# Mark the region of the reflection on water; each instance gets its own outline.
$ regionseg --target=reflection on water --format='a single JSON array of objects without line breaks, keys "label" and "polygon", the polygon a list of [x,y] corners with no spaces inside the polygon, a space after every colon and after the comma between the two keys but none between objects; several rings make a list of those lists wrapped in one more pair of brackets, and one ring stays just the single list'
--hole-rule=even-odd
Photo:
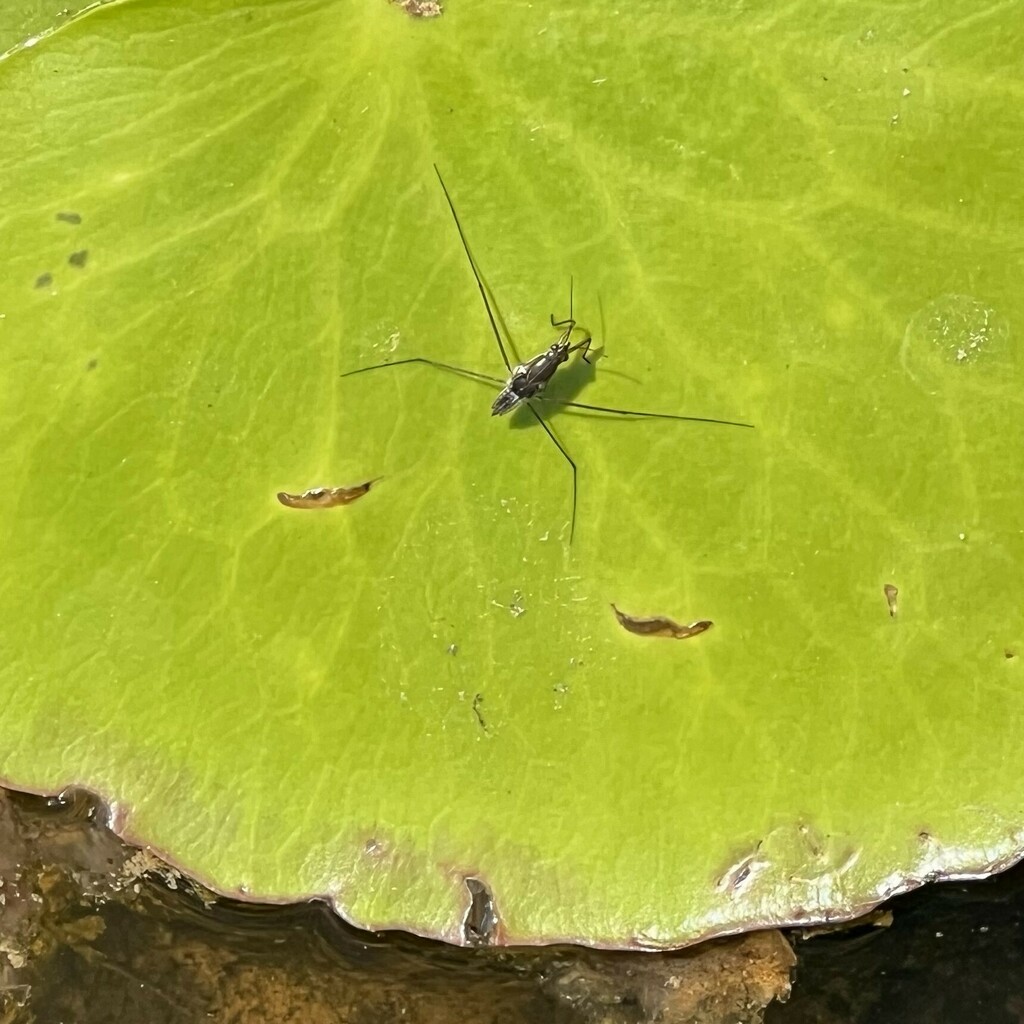
[{"label": "reflection on water", "polygon": [[674,954],[610,954],[565,947],[520,950],[458,949],[397,933],[369,934],[347,927],[322,903],[266,908],[216,899],[146,854],[128,848],[99,823],[103,813],[83,794],[52,801],[0,792],[0,1015],[0,1024],[229,1021],[375,1024],[394,1021],[523,1024],[629,1024],[646,1021],[744,1024],[764,1019],[770,1024],[1024,1022],[1024,950],[1020,929],[1024,895],[1024,870],[982,883],[938,886],[898,899],[875,925],[792,938],[799,959],[793,996],[787,1005],[769,1002],[786,996],[792,953],[779,932],[765,932]]}]

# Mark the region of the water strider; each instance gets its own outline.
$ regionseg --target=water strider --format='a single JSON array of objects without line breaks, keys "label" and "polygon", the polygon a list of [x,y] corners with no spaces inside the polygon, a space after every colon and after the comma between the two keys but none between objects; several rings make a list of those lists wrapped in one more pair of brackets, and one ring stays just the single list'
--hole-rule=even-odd
[{"label": "water strider", "polygon": [[[533,403],[539,401],[589,411],[636,418],[647,418],[706,423],[752,428],[753,424],[712,418],[633,410],[594,405],[549,397],[543,392],[559,367],[568,361],[571,354],[578,351],[582,359],[589,364],[588,354],[592,339],[590,333],[577,325],[572,309],[573,292],[570,280],[570,309],[568,318],[558,321],[550,315],[551,326],[563,331],[551,346],[524,363],[512,366],[483,283],[452,200],[438,168],[433,165],[454,220],[465,252],[484,304],[490,325],[508,375],[505,379],[424,357],[413,357],[375,364],[340,374],[345,377],[383,368],[418,363],[471,379],[495,385],[500,389],[492,404],[491,415],[503,415],[521,406],[527,407],[572,469],[572,497],[570,545],[574,536],[577,504],[577,465]],[[573,332],[579,330],[582,336],[578,341],[572,341]]]}]

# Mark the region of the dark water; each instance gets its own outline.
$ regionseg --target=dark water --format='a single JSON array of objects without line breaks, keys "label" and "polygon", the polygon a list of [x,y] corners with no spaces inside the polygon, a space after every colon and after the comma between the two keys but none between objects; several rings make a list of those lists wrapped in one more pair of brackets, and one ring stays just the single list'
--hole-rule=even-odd
[{"label": "dark water", "polygon": [[787,1006],[771,1006],[765,1016],[766,1024],[833,1024],[1024,1024],[1024,864],[986,881],[932,885],[889,902],[893,922],[889,928],[861,928],[793,943],[798,957],[792,996]]},{"label": "dark water", "polygon": [[[396,933],[372,934],[346,927],[322,903],[267,908],[219,900],[125,846],[101,825],[102,813],[84,794],[52,801],[0,792],[0,977],[0,1024],[229,1021],[375,1024],[379,1022],[516,1022],[629,1024],[645,1021],[733,1024],[764,1019],[770,1024],[851,1024],[1001,1022],[1024,1024],[1024,948],[1020,924],[1024,907],[1024,869],[982,883],[936,885],[892,902],[881,923],[823,934],[765,932],[674,954],[607,954],[571,948],[461,950]],[[784,995],[793,960],[787,941],[797,953],[792,996],[786,1004],[770,1003],[773,995]]]}]

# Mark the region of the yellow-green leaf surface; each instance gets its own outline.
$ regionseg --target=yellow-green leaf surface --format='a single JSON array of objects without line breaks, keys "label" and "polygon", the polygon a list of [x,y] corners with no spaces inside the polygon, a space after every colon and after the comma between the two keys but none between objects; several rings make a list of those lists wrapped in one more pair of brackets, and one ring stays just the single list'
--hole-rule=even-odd
[{"label": "yellow-green leaf surface", "polygon": [[[117,826],[222,890],[275,898],[326,894],[351,921],[463,939],[469,876],[492,893],[503,940],[662,946],[755,924],[847,914],[923,877],[984,872],[1018,857],[1024,835],[1024,751],[1021,289],[1024,8],[1018,3],[817,4],[456,2],[432,19],[383,2],[140,0],[55,17],[27,5],[3,24],[0,299],[2,522],[0,771],[12,784],[44,790],[81,783],[112,801]],[[500,376],[504,368],[432,164],[442,169],[473,249],[521,356],[551,344],[575,279],[574,311],[603,357],[562,370],[551,394],[596,404],[750,421],[757,429],[589,416],[549,407],[551,425],[579,467],[579,519],[570,547],[570,467],[530,415],[491,418],[489,387],[415,364],[342,379],[346,369],[420,355]],[[344,508],[283,508],[275,494],[379,478],[370,493]],[[629,615],[715,623],[684,641],[627,633],[610,604]]]}]

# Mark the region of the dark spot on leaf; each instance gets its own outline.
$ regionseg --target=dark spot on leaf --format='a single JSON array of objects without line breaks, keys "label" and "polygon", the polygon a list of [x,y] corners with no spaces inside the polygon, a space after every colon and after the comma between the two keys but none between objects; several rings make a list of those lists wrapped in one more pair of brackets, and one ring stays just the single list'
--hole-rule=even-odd
[{"label": "dark spot on leaf", "polygon": [[713,622],[709,620],[700,620],[687,624],[679,624],[668,618],[658,617],[642,618],[629,615],[621,611],[613,604],[611,606],[619,623],[628,631],[637,635],[683,639],[701,634],[711,628]]},{"label": "dark spot on leaf", "polygon": [[897,600],[898,596],[898,588],[894,585],[888,583],[884,585],[883,590],[888,606],[890,616],[893,617],[897,616],[898,606]]},{"label": "dark spot on leaf", "polygon": [[748,880],[756,867],[763,867],[763,863],[757,859],[763,841],[759,841],[752,852],[742,857],[735,863],[730,865],[715,883],[715,888],[720,892],[735,892],[742,888]]},{"label": "dark spot on leaf", "polygon": [[39,275],[35,282],[34,287],[38,289],[47,287],[53,283],[53,276],[51,272],[46,272]]},{"label": "dark spot on leaf", "polygon": [[1010,648],[1006,648],[1004,651],[1004,657],[1009,660],[1016,658],[1017,654],[1014,650]]},{"label": "dark spot on leaf", "polygon": [[492,944],[498,922],[498,917],[492,894],[484,882],[474,877],[466,877],[465,883],[472,899],[463,922],[463,936],[466,943],[472,946],[486,946]]},{"label": "dark spot on leaf", "polygon": [[484,699],[482,693],[476,693],[472,703],[472,709],[482,730],[486,733],[488,732],[487,726],[482,714],[481,707]]},{"label": "dark spot on leaf", "polygon": [[70,224],[77,225],[82,222],[82,218],[79,213],[71,211],[61,211],[56,214],[56,220]]},{"label": "dark spot on leaf", "polygon": [[280,503],[290,508],[315,509],[328,508],[350,504],[367,493],[375,482],[382,478],[377,478],[358,485],[349,487],[325,488],[321,487],[308,490],[300,494],[294,494],[286,492],[278,492],[277,497]]},{"label": "dark spot on leaf", "polygon": [[435,0],[391,0],[399,7],[412,17],[417,18],[430,18],[439,16],[444,12],[441,4]]},{"label": "dark spot on leaf", "polygon": [[90,371],[96,368],[98,364],[98,358],[94,357],[87,362],[86,367],[87,370]]},{"label": "dark spot on leaf", "polygon": [[68,263],[72,266],[78,268],[83,268],[86,264],[88,256],[88,250],[83,249],[71,253],[68,258]]}]

